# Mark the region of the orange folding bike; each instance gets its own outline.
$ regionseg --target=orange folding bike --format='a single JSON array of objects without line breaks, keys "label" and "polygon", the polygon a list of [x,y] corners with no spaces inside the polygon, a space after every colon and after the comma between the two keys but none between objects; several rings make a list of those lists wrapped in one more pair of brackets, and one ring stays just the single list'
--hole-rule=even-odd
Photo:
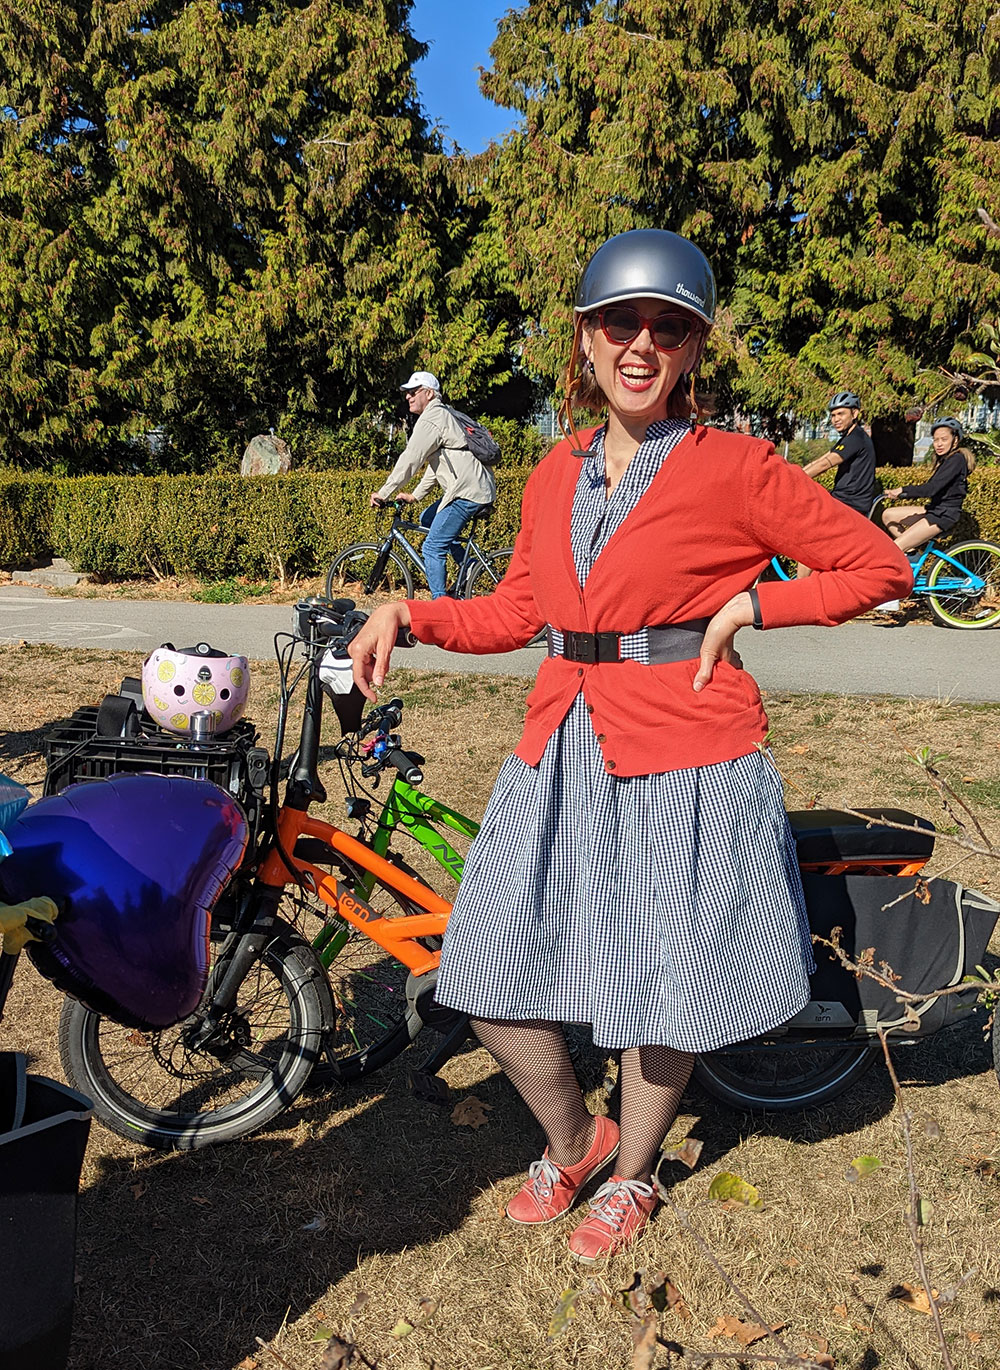
[{"label": "orange folding bike", "polygon": [[[66,1075],[93,1099],[98,1119],[121,1135],[164,1149],[190,1149],[248,1134],[288,1107],[310,1079],[350,1082],[368,1075],[402,1052],[425,1026],[441,1034],[436,1050],[409,1076],[418,1091],[445,1092],[435,1073],[467,1036],[467,1018],[434,1004],[440,941],[452,906],[414,873],[389,846],[396,832],[408,832],[455,880],[461,877],[462,859],[439,828],[474,837],[478,824],[417,790],[422,758],[402,750],[397,733],[403,706],[398,699],[372,709],[364,720],[361,692],[332,696],[345,735],[335,749],[348,789],[348,817],[360,823],[358,838],[308,813],[311,804],[327,799],[318,775],[324,690],[319,667],[327,650],[342,651],[365,618],[350,601],[313,601],[296,606],[296,632],[276,638],[282,682],[276,753],[270,764],[270,793],[250,852],[213,914],[213,964],[204,1000],[192,1018],[169,1030],[147,1033],[125,1028],[69,999],[62,1013],[60,1045]],[[289,700],[304,685],[305,696],[298,747],[290,763],[283,802],[278,802],[277,789]],[[374,815],[371,795],[359,794],[358,772],[377,786],[381,772],[395,774],[386,804]],[[300,645],[306,660],[294,661]]]}]

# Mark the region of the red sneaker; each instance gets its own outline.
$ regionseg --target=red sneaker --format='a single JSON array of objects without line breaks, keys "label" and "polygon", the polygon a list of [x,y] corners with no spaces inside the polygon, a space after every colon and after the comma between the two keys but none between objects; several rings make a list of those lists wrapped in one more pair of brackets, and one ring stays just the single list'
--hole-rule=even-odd
[{"label": "red sneaker", "polygon": [[569,1237],[569,1248],[579,1261],[590,1263],[624,1249],[647,1223],[658,1201],[653,1187],[649,1184],[612,1175],[608,1182],[600,1187],[590,1202],[590,1212]]},{"label": "red sneaker", "polygon": [[619,1131],[617,1124],[605,1116],[596,1116],[595,1121],[595,1136],[590,1149],[580,1162],[570,1166],[560,1166],[549,1159],[547,1147],[541,1159],[530,1166],[527,1179],[506,1208],[507,1215],[512,1221],[522,1224],[542,1224],[551,1222],[569,1209],[579,1191],[618,1151]]}]

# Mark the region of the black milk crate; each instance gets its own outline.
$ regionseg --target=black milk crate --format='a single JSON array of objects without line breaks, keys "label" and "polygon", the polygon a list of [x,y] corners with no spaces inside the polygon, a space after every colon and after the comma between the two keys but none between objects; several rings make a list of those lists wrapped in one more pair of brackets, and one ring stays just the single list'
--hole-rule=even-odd
[{"label": "black milk crate", "polygon": [[97,732],[97,706],[85,706],[76,710],[71,718],[50,729],[44,740],[47,769],[43,794],[56,794],[76,781],[103,779],[115,774],[149,772],[167,775],[183,775],[210,780],[237,798],[254,821],[259,805],[249,777],[248,754],[255,748],[256,732],[250,720],[241,720],[220,737],[193,747],[188,741],[156,726],[144,715],[142,735],[134,737],[99,736]]}]

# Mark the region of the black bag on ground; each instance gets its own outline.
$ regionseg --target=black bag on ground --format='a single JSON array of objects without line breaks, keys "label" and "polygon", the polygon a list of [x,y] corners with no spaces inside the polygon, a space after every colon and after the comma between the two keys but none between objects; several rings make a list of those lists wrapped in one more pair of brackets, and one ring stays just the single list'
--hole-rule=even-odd
[{"label": "black bag on ground", "polygon": [[[981,962],[1000,914],[1000,905],[983,894],[947,880],[935,880],[921,887],[930,900],[924,903],[909,877],[850,875],[805,875],[803,881],[811,932],[829,939],[834,928],[841,928],[839,945],[857,963],[870,948],[873,967],[880,970],[884,961],[899,978],[898,987],[919,994],[956,985]],[[856,979],[824,945],[813,945],[817,968],[811,979],[812,1003],[792,1021],[791,1028],[848,1029],[855,1023],[854,1037],[874,1035],[877,1029],[902,1025],[906,1011],[893,992],[870,978]],[[977,991],[972,985],[968,994],[939,996],[913,1006],[922,1026],[906,1035],[925,1036],[969,1015],[977,999]]]},{"label": "black bag on ground", "polygon": [[490,467],[499,465],[501,457],[501,449],[487,429],[479,421],[449,406],[449,411],[462,427],[466,447],[479,462]]},{"label": "black bag on ground", "polygon": [[5,1051],[0,1054],[0,1318],[0,1370],[64,1370],[68,1359],[74,1294],[77,1190],[90,1124],[91,1100],[53,1081],[26,1073],[24,1055]]}]

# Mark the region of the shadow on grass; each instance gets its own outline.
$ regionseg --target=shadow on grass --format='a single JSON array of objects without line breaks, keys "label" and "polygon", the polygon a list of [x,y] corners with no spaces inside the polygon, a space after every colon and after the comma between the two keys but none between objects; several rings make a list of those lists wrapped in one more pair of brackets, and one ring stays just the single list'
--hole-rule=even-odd
[{"label": "shadow on grass", "polygon": [[[230,1370],[260,1350],[256,1337],[267,1343],[373,1253],[395,1253],[433,1241],[465,1224],[477,1195],[497,1180],[524,1170],[539,1148],[530,1120],[474,1130],[453,1125],[449,1109],[423,1103],[407,1092],[400,1065],[383,1072],[376,1085],[309,1097],[262,1132],[238,1142],[181,1155],[101,1156],[99,1177],[81,1196],[77,1262],[83,1276],[78,1295],[70,1370]],[[509,1117],[516,1106],[508,1083],[494,1074],[474,1087],[476,1096],[494,1107],[493,1118]],[[351,1299],[339,1306],[335,1295],[323,1305],[331,1324],[341,1322]],[[491,1227],[502,1219],[490,1208]]]}]

